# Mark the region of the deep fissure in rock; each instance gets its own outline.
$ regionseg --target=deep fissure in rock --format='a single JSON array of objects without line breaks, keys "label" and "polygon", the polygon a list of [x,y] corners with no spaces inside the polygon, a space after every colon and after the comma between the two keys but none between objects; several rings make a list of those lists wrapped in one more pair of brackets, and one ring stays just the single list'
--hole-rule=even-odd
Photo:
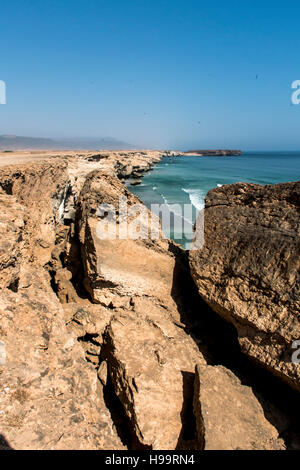
[{"label": "deep fissure in rock", "polygon": [[108,374],[107,380],[107,384],[103,387],[104,397],[105,403],[109,411],[116,430],[119,437],[124,445],[130,450],[152,450],[151,446],[144,445],[140,443],[135,434],[132,424],[130,420],[126,414],[123,406],[120,400],[116,394],[111,380],[110,374]]},{"label": "deep fissure in rock", "polygon": [[199,447],[197,432],[196,419],[193,409],[194,389],[195,374],[186,371],[182,371],[183,387],[183,403],[181,413],[182,429],[177,443],[176,450],[194,450],[192,449],[200,450]]}]

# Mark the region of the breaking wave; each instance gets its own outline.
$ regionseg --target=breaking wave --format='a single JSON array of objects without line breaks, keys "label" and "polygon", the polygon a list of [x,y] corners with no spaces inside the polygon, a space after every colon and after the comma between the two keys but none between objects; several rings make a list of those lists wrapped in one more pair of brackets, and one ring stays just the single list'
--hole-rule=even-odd
[{"label": "breaking wave", "polygon": [[183,191],[189,195],[189,197],[190,201],[195,208],[199,211],[201,211],[205,206],[205,201],[206,191],[199,189],[188,189],[182,188],[182,192]]}]

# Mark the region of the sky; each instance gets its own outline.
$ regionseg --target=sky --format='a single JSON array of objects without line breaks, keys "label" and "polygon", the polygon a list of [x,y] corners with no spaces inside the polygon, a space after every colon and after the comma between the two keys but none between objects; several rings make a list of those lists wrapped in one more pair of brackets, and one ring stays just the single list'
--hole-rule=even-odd
[{"label": "sky", "polygon": [[0,133],[54,138],[69,137],[113,137],[146,148],[188,149],[193,148],[236,148],[244,150],[300,150],[300,106],[291,103],[291,83],[300,78],[300,43],[299,24],[300,4],[296,2],[243,0],[236,1],[166,0],[0,0],[0,79],[6,82],[7,103],[0,106]]}]

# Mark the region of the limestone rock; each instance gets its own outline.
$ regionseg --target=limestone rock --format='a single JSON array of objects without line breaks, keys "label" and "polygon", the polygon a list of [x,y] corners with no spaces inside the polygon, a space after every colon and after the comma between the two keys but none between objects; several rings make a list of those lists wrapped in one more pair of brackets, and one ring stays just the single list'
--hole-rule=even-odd
[{"label": "limestone rock", "polygon": [[52,249],[55,242],[55,227],[60,221],[62,214],[61,210],[63,206],[65,194],[65,188],[68,182],[67,165],[66,161],[63,159],[59,161],[51,163],[43,163],[36,165],[31,164],[18,166],[4,167],[0,169],[0,186],[7,195],[15,197],[18,203],[22,204],[26,209],[24,212],[25,229],[23,233],[24,245],[24,252],[28,258],[36,261],[41,265],[45,264],[50,258]]},{"label": "limestone rock", "polygon": [[[131,212],[140,202],[117,178],[140,177],[161,159],[161,152],[127,151],[123,152],[78,152],[38,155],[30,155],[4,156],[0,163],[0,235],[0,343],[0,448],[33,449],[198,449],[201,444],[197,435],[193,408],[195,365],[207,366],[201,351],[209,361],[213,355],[208,354],[207,335],[192,339],[188,316],[195,322],[193,334],[204,326],[205,321],[197,323],[194,318],[207,311],[190,280],[186,256],[176,244],[164,239],[156,218],[155,236],[149,236],[149,212],[144,206],[139,228],[141,236],[134,239],[100,239],[96,229],[104,217],[98,210],[100,204],[111,204],[117,208],[121,196],[127,198],[129,223],[135,222],[137,213]],[[269,441],[253,432],[253,447],[273,448]],[[123,215],[117,211],[113,220],[108,223],[109,230],[115,220],[120,228]],[[245,413],[257,408],[246,400]],[[15,164],[10,167],[2,165],[9,158]],[[281,421],[279,429],[285,432],[288,426]],[[199,303],[195,313],[192,301],[196,299]],[[274,429],[270,428],[270,437],[275,439]],[[222,414],[216,425],[223,425]],[[212,375],[217,373],[218,368],[213,367]],[[264,430],[267,423],[261,421]]]},{"label": "limestone rock", "polygon": [[[170,242],[162,239],[158,220],[157,225],[160,238],[154,241],[149,238],[149,228],[147,220],[143,217],[141,223],[141,239],[100,238],[97,231],[102,218],[97,215],[98,207],[105,204],[109,205],[118,211],[120,197],[125,197],[129,208],[141,203],[138,198],[132,195],[117,179],[99,172],[89,175],[79,197],[78,206],[77,224],[85,274],[84,284],[94,300],[109,306],[111,295],[127,298],[135,295],[152,296],[159,299],[164,304],[172,305],[175,310],[177,306],[171,296],[174,280],[174,271],[176,259],[170,248]],[[118,214],[111,223],[118,228],[121,221]],[[133,218],[128,217],[127,228]],[[146,216],[155,217],[146,210]]]},{"label": "limestone rock", "polygon": [[283,378],[300,391],[300,365],[291,362],[293,341],[300,339],[300,237],[300,182],[264,186],[239,183],[222,187],[209,192],[206,198],[205,215],[205,241],[203,249],[190,251],[190,261],[191,273],[202,297],[216,312],[235,325],[242,351],[258,362]]},{"label": "limestone rock", "polygon": [[110,414],[103,397],[103,388],[97,377],[97,371],[92,361],[88,361],[88,355],[99,358],[100,344],[96,352],[88,332],[98,338],[92,326],[101,334],[111,316],[100,315],[103,309],[98,305],[98,312],[90,323],[81,325],[78,311],[84,299],[79,299],[70,281],[72,273],[61,267],[58,254],[55,278],[60,287],[59,294],[66,293],[64,301],[77,300],[77,310],[73,313],[81,328],[82,338],[76,329],[66,325],[66,315],[59,299],[52,290],[51,278],[43,265],[48,262],[55,247],[55,243],[66,237],[69,228],[60,230],[59,206],[55,203],[64,191],[64,183],[67,179],[64,164],[46,165],[6,168],[0,172],[2,190],[0,194],[1,219],[0,276],[1,285],[0,300],[0,340],[5,349],[5,359],[0,366],[0,424],[1,436],[0,447],[22,449],[122,449],[123,445],[116,433]]},{"label": "limestone rock", "polygon": [[278,437],[278,432],[266,419],[261,405],[250,388],[241,384],[239,379],[229,370],[221,366],[196,366],[194,409],[196,417],[199,440],[203,449],[208,450],[275,450],[284,449],[284,444]]},{"label": "limestone rock", "polygon": [[24,224],[24,208],[17,202],[15,198],[0,192],[0,205],[1,209],[0,218],[0,288],[7,288],[16,289],[19,281],[19,275],[21,267],[23,242]]},{"label": "limestone rock", "polygon": [[134,179],[136,180],[131,180],[130,185],[133,186],[139,185],[143,182],[142,181],[141,179]]},{"label": "limestone rock", "polygon": [[76,336],[69,333],[65,325],[63,311],[58,299],[50,289],[46,273],[39,272],[29,288],[21,289],[16,293],[5,289],[0,296],[0,337],[6,348],[6,363],[0,366],[0,422],[1,434],[11,448],[18,449],[120,449],[124,447],[114,430],[110,415],[104,402],[101,385],[94,367],[85,360],[84,351]]},{"label": "limestone rock", "polygon": [[104,336],[104,344],[100,358],[107,363],[108,373],[114,390],[131,424],[131,432],[133,436],[132,449],[155,449],[166,450],[190,448],[197,448],[198,444],[196,437],[192,407],[194,375],[194,366],[199,361],[205,362],[192,340],[185,332],[174,324],[170,316],[160,307],[145,299],[137,299],[134,311],[124,311],[113,316]]},{"label": "limestone rock", "polygon": [[[98,205],[109,204],[118,208],[120,196],[126,196],[128,208],[141,203],[116,178],[101,172],[95,172],[89,175],[83,187],[78,201],[77,226],[81,248],[85,278],[84,282],[94,301],[112,310],[113,315],[104,335],[104,341],[100,356],[101,362],[98,373],[103,384],[107,381],[104,376],[107,367],[109,382],[119,400],[130,424],[131,441],[130,448],[159,449],[171,449],[197,446],[193,424],[192,404],[194,371],[195,364],[199,361],[205,362],[194,341],[184,332],[184,325],[180,324],[181,315],[179,308],[184,269],[180,262],[181,254],[180,248],[163,239],[159,228],[159,238],[155,240],[149,238],[147,221],[143,217],[141,231],[148,236],[137,240],[109,238],[105,240],[97,237],[97,225],[99,221]],[[116,218],[112,222],[121,222],[121,214],[116,212]]]}]

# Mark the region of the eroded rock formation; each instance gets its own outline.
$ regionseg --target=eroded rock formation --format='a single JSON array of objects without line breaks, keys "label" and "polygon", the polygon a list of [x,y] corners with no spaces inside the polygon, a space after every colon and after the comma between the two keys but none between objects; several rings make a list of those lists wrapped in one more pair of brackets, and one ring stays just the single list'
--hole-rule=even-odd
[{"label": "eroded rock formation", "polygon": [[300,391],[300,365],[292,362],[293,342],[300,339],[300,237],[300,182],[264,186],[241,183],[223,186],[207,193],[205,209],[205,241],[203,249],[191,251],[190,256],[191,272],[200,294],[215,311],[236,327],[240,344],[243,352],[283,378]]},{"label": "eroded rock formation", "polygon": [[[176,244],[163,238],[158,225],[158,238],[102,239],[96,231],[102,216],[98,209],[103,203],[118,206],[120,198],[126,196],[129,209],[140,203],[117,178],[125,176],[120,169],[125,165],[129,176],[141,166],[142,170],[150,168],[159,157],[158,152],[112,152],[96,154],[89,152],[83,155],[58,156],[46,161],[8,167],[4,166],[0,171],[1,240],[0,248],[0,339],[6,349],[6,364],[0,364],[0,447],[26,449],[199,449],[215,446],[222,448],[284,448],[285,444],[279,435],[291,426],[289,417],[280,415],[270,403],[240,384],[229,369],[217,367],[214,352],[218,340],[203,334],[210,312],[199,297],[191,280],[186,255]],[[233,414],[236,426],[231,429],[230,444],[207,438],[212,425],[225,430]],[[199,428],[199,412],[211,406],[209,420],[203,419],[205,430]],[[221,403],[226,403],[226,414],[220,415],[223,407],[217,404],[223,386],[229,387]],[[148,220],[146,216],[139,227],[142,233],[148,232]],[[245,434],[245,416],[252,420],[248,438]],[[117,210],[115,220],[120,226],[122,215]],[[206,398],[211,392],[217,398],[213,403]],[[236,399],[229,401],[230,390],[234,391]],[[195,365],[200,374],[195,381]],[[127,220],[132,221],[135,217],[132,213]],[[241,413],[235,412],[240,403]]]},{"label": "eroded rock formation", "polygon": [[241,384],[240,380],[229,370],[221,366],[205,366],[196,366],[195,392],[194,399],[194,410],[197,421],[198,438],[205,450],[277,450],[285,448],[283,442],[279,439],[275,428],[267,421],[262,407],[250,387]]},{"label": "eroded rock formation", "polygon": [[[180,438],[184,418],[183,407],[184,400],[192,400],[194,367],[196,362],[204,359],[193,341],[183,331],[177,304],[172,295],[174,288],[179,293],[181,287],[174,285],[174,272],[176,260],[176,253],[181,250],[167,239],[152,240],[148,237],[135,240],[129,239],[100,239],[97,235],[97,226],[99,219],[96,208],[105,203],[118,207],[120,197],[125,196],[129,207],[141,202],[116,179],[100,172],[95,172],[89,175],[82,189],[78,203],[78,217],[77,224],[84,269],[84,284],[93,301],[113,310],[113,316],[105,331],[101,361],[106,361],[110,382],[132,426],[136,448],[175,449]],[[149,230],[145,219],[141,231],[141,235]],[[116,222],[120,226],[119,213]]]}]

